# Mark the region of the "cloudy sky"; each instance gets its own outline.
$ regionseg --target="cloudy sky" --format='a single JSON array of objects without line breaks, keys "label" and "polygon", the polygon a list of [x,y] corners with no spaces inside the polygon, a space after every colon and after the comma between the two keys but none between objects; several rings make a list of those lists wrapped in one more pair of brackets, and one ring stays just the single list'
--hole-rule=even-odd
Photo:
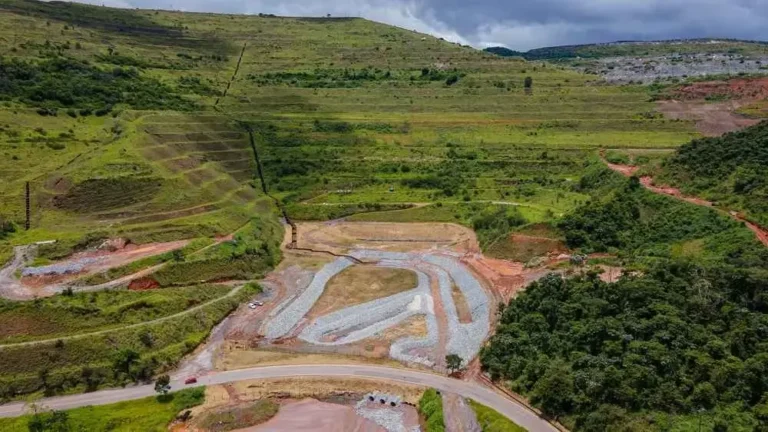
[{"label": "cloudy sky", "polygon": [[335,16],[358,16],[443,37],[450,40],[479,47],[502,45],[513,49],[522,50],[545,46],[626,40],[640,40],[700,37],[721,37],[768,40],[768,0],[473,0],[117,0],[84,0],[85,2],[123,7],[155,8],[198,11],[254,14],[259,13],[299,16],[319,16],[329,13]]}]

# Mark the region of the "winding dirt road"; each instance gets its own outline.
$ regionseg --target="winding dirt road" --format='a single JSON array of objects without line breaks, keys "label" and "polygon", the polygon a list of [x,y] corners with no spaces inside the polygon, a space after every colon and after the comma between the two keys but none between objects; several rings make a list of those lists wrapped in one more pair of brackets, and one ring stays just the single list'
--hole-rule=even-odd
[{"label": "winding dirt road", "polygon": [[[735,220],[744,223],[747,228],[751,230],[762,244],[768,247],[768,230],[748,220],[743,216],[736,212],[729,211],[715,207],[712,202],[697,197],[687,196],[684,195],[676,188],[654,185],[652,177],[646,176],[640,178],[641,184],[647,189],[655,193],[674,197],[692,204],[712,208],[720,211],[726,214]],[[606,166],[612,170],[628,177],[632,176],[638,171],[638,167],[626,165],[613,164],[607,161],[601,153],[601,159]]]},{"label": "winding dirt road", "polygon": [[[480,403],[493,408],[530,432],[555,432],[556,428],[523,406],[497,393],[478,384],[458,380],[435,374],[404,369],[363,365],[292,365],[261,367],[213,373],[199,378],[196,386],[223,384],[246,380],[303,376],[348,377],[393,381],[436,388],[441,391],[453,393],[475,400]],[[120,389],[106,390],[83,394],[42,399],[36,402],[38,406],[42,405],[51,409],[62,410],[92,405],[102,405],[147,397],[155,394],[153,384]],[[24,401],[0,406],[0,417],[13,417],[26,414],[28,406]],[[177,390],[186,387],[180,379],[171,382],[172,389]]]}]

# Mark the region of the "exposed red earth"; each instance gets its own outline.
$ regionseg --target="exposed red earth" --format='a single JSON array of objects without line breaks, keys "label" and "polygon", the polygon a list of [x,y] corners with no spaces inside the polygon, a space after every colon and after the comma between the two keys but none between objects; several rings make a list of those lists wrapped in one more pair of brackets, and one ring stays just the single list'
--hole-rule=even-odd
[{"label": "exposed red earth", "polygon": [[[658,102],[657,109],[671,119],[694,120],[698,131],[705,136],[718,136],[722,134],[757,124],[761,120],[744,117],[735,111],[754,102],[768,98],[768,78],[739,78],[726,81],[710,81],[693,83],[682,87],[676,90],[670,95],[671,99]],[[712,98],[725,100],[721,102],[713,102]]]},{"label": "exposed red earth", "polygon": [[[712,202],[696,197],[688,196],[684,195],[679,189],[673,187],[661,185],[655,185],[652,177],[648,176],[640,177],[640,182],[644,187],[653,192],[670,196],[677,198],[695,205],[710,207],[715,207]],[[759,241],[768,247],[768,229],[760,226],[746,219],[743,214],[737,212],[720,209],[727,212],[730,217],[744,223],[747,228],[754,232]],[[638,169],[638,167],[609,163],[603,157],[603,161],[609,168],[626,176],[632,176]]]}]

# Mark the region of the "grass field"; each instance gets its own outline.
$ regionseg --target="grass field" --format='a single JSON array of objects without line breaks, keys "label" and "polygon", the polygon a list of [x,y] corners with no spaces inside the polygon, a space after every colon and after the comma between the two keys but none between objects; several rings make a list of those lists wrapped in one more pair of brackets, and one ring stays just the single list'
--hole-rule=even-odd
[{"label": "grass field", "polygon": [[[205,398],[204,388],[182,390],[164,397],[154,397],[106,405],[85,407],[65,411],[66,417],[58,423],[51,424],[51,413],[44,413],[13,418],[0,418],[0,429],[7,432],[26,432],[30,430],[64,430],[111,431],[132,432],[136,431],[157,432],[166,431],[169,423],[174,419],[179,412],[193,407],[202,404]],[[47,427],[40,429],[32,429],[29,425],[38,420]]]},{"label": "grass field", "polygon": [[[570,188],[598,148],[635,149],[671,149],[696,136],[691,123],[658,118],[645,88],[637,86],[606,86],[590,76],[548,64],[502,58],[417,33],[360,19],[311,19],[118,10],[78,5],[9,1],[0,6],[0,38],[6,41],[0,53],[10,59],[38,62],[51,56],[89,62],[100,68],[136,68],[139,79],[181,99],[170,107],[151,100],[119,101],[103,116],[85,115],[56,101],[40,103],[22,97],[7,99],[0,109],[0,177],[9,180],[0,185],[0,214],[22,224],[24,183],[32,183],[32,230],[4,241],[3,255],[7,257],[9,245],[52,238],[75,238],[95,228],[143,241],[229,233],[247,221],[248,213],[272,211],[254,179],[256,167],[243,122],[252,125],[269,189],[306,220],[336,217],[371,210],[374,204],[387,204],[389,211],[410,202],[460,201],[464,202],[513,201],[528,205],[523,214],[531,221],[545,220],[574,208],[582,198]],[[303,205],[339,203],[334,213]],[[57,110],[57,116],[37,114],[38,106]],[[522,83],[527,75],[533,79],[533,92],[526,92]]]},{"label": "grass field", "polygon": [[231,290],[231,287],[210,285],[181,288],[172,288],[148,292],[128,291],[107,291],[77,294],[70,296],[61,295],[29,302],[17,302],[3,301],[0,305],[0,342],[9,343],[40,339],[47,339],[84,332],[92,332],[134,324],[171,315],[222,296]]},{"label": "grass field", "polygon": [[469,403],[472,409],[475,413],[479,424],[481,426],[482,432],[523,432],[526,430],[521,427],[491,408],[478,403],[473,400],[469,400]]},{"label": "grass field", "polygon": [[123,325],[98,334],[93,334],[85,337],[53,339],[33,344],[1,346],[0,367],[0,399],[12,399],[24,394],[40,392],[45,395],[78,392],[151,379],[153,375],[169,369],[204,340],[211,328],[221,320],[243,301],[257,292],[253,287],[247,286],[237,294],[223,297],[189,313],[171,317],[165,320],[130,326]]}]

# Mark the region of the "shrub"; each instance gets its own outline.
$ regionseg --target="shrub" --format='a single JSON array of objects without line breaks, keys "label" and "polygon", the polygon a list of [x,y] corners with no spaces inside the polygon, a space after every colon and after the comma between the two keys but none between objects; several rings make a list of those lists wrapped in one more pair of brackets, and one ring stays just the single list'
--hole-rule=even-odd
[{"label": "shrub", "polygon": [[418,402],[419,413],[425,418],[426,428],[425,432],[444,432],[445,428],[443,411],[442,398],[438,392],[434,389],[427,389]]}]

